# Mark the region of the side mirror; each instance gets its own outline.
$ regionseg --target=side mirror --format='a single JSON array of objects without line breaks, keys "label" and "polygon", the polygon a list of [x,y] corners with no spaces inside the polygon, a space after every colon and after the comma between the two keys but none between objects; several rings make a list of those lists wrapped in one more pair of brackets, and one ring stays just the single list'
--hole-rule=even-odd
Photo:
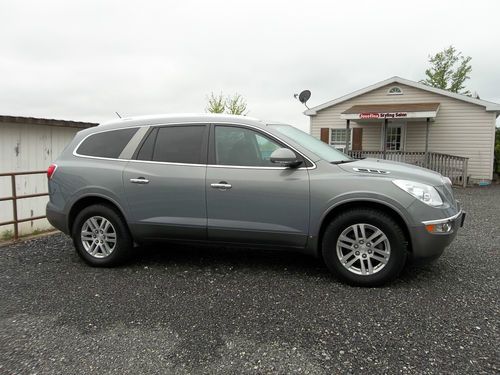
[{"label": "side mirror", "polygon": [[270,161],[273,163],[278,164],[285,167],[290,167],[292,168],[297,167],[302,164],[302,160],[298,160],[294,152],[287,148],[279,148],[274,151],[270,156]]}]

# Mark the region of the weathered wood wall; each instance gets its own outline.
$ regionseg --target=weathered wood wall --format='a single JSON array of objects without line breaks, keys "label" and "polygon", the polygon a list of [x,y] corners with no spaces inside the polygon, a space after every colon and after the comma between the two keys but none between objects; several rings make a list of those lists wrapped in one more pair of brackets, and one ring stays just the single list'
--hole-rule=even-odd
[{"label": "weathered wood wall", "polygon": [[[55,160],[80,129],[72,127],[51,126],[34,124],[0,123],[0,173],[21,171],[46,170],[50,163]],[[47,180],[45,175],[37,175],[33,176],[16,176],[17,195],[47,192]],[[26,218],[45,214],[45,208],[48,198],[43,197],[18,200],[18,218]],[[21,235],[30,233],[36,230],[44,230],[52,228],[47,220],[43,219],[19,224],[19,230]],[[12,201],[0,202],[0,222],[12,220]],[[11,182],[9,177],[0,177],[0,196],[11,196]],[[13,226],[1,226],[0,231],[0,239],[7,231],[13,231]]]}]

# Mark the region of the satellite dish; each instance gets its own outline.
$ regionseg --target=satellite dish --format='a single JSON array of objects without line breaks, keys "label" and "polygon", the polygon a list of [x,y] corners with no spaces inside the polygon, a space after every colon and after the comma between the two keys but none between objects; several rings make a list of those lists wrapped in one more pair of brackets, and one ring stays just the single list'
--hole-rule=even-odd
[{"label": "satellite dish", "polygon": [[308,101],[311,96],[311,92],[308,90],[303,90],[299,95],[299,101],[305,105],[307,101]]}]

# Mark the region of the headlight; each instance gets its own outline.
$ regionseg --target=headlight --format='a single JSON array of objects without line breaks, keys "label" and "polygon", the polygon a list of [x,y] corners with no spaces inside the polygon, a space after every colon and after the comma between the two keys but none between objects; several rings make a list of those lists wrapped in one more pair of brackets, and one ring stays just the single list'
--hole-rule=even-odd
[{"label": "headlight", "polygon": [[438,192],[433,186],[413,181],[403,180],[393,180],[392,182],[397,186],[421,201],[431,206],[439,206],[443,204],[443,202]]}]

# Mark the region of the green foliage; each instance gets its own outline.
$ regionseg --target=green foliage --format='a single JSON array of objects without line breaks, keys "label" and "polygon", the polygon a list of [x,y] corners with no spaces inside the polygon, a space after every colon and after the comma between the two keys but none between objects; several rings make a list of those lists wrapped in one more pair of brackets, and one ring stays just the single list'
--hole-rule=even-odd
[{"label": "green foliage", "polygon": [[210,96],[207,98],[208,102],[206,109],[207,112],[212,113],[223,113],[225,109],[225,102],[224,98],[222,94],[216,95],[212,92]]},{"label": "green foliage", "polygon": [[421,81],[423,83],[427,85],[470,96],[471,94],[469,90],[465,90],[465,81],[470,78],[469,75],[473,69],[470,64],[471,58],[470,56],[465,57],[452,46],[451,46],[437,53],[433,56],[429,56],[429,60],[431,67],[425,71],[426,79]]},{"label": "green foliage", "polygon": [[224,97],[222,93],[216,95],[212,92],[207,98],[208,102],[206,109],[207,112],[212,113],[225,113],[237,115],[246,115],[247,104],[245,99],[241,95],[237,93],[231,96]]},{"label": "green foliage", "polygon": [[500,174],[500,128],[496,128],[495,135],[494,161],[494,172]]},{"label": "green foliage", "polygon": [[247,108],[247,105],[245,100],[240,94],[236,93],[232,96],[227,96],[225,104],[226,112],[230,114],[239,115],[245,115],[244,111],[245,112]]},{"label": "green foliage", "polygon": [[5,241],[12,239],[14,235],[12,230],[5,230],[1,233],[0,238],[0,240]]}]

